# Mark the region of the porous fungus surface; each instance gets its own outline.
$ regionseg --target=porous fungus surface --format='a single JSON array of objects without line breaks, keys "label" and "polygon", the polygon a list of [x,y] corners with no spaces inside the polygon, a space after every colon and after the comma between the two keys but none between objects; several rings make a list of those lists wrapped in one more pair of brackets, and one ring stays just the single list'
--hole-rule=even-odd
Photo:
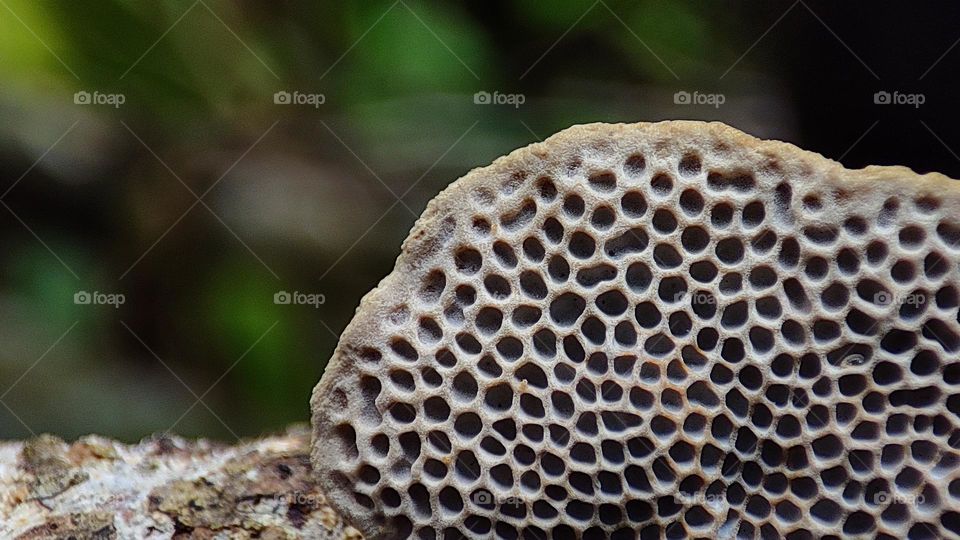
[{"label": "porous fungus surface", "polygon": [[369,538],[773,538],[816,538],[829,535],[905,538],[957,537],[960,532],[960,321],[960,220],[960,192],[952,180],[892,166],[851,170],[785,143],[757,140],[723,124],[668,122],[651,124],[577,126],[471,172],[433,200],[408,237],[393,272],[361,302],[313,396],[313,462],[331,502]]}]

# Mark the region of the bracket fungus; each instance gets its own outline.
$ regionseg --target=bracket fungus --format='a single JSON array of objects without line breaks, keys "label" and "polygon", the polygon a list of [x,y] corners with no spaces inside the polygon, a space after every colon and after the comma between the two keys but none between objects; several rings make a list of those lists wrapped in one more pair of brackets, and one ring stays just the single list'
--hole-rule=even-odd
[{"label": "bracket fungus", "polygon": [[960,188],[938,174],[918,175],[900,166],[853,170],[789,144],[759,140],[719,123],[665,122],[574,127],[467,174],[433,199],[407,239],[393,271],[363,300],[314,392],[312,461],[331,503],[368,538],[780,538],[801,539],[837,536],[924,538],[960,536]]}]

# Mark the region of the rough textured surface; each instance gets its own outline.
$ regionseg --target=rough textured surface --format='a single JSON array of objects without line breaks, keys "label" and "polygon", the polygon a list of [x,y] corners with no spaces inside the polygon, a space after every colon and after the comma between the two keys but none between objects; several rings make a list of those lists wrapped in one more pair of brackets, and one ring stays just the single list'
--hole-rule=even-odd
[{"label": "rough textured surface", "polygon": [[313,395],[313,462],[333,505],[369,537],[624,538],[740,537],[811,538],[833,535],[894,538],[957,537],[960,532],[960,361],[960,270],[960,189],[941,174],[917,175],[902,167],[872,167],[855,171],[788,144],[758,140],[721,124],[669,123],[576,126],[469,173],[433,200],[407,239],[394,271],[363,300]]},{"label": "rough textured surface", "polygon": [[200,442],[188,442],[178,438],[157,438],[132,446],[92,436],[70,444],[48,435],[20,443],[0,443],[0,538],[32,539],[128,539],[157,538],[280,539],[311,538],[335,540],[361,539],[359,533],[342,522],[318,489],[308,460],[308,434],[301,430],[229,447]]}]

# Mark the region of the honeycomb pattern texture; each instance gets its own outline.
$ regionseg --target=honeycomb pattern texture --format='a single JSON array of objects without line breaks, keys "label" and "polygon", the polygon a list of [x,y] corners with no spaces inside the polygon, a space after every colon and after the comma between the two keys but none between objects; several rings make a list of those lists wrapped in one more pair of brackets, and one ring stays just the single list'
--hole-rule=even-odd
[{"label": "honeycomb pattern texture", "polygon": [[719,123],[666,122],[651,124],[577,126],[471,172],[432,201],[404,244],[394,271],[364,300],[344,334],[312,399],[314,434],[312,458],[333,504],[369,538],[625,539],[634,538],[960,538],[960,190],[952,180],[892,166],[853,170],[785,143],[758,140]]}]

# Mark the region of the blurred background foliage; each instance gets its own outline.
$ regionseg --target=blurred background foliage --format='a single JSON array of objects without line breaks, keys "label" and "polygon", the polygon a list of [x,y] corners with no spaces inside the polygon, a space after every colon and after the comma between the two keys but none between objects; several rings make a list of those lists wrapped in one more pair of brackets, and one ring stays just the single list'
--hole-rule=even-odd
[{"label": "blurred background foliage", "polygon": [[[789,140],[853,166],[889,162],[960,176],[960,135],[955,123],[960,8],[931,2],[889,7],[866,2],[516,1],[481,2],[142,0],[1,0],[0,10],[0,163],[2,167],[0,222],[0,438],[20,438],[47,430],[71,438],[91,431],[130,440],[164,431],[229,440],[308,420],[308,396],[361,296],[389,272],[402,240],[430,197],[466,171],[574,123],[688,118],[721,120],[760,136]],[[876,106],[871,95],[881,90],[925,93],[922,108]],[[722,107],[677,105],[672,96],[678,91],[724,94]],[[124,294],[122,306],[78,305],[73,299],[78,290]],[[324,294],[320,307],[274,304],[278,290]],[[521,107],[474,104],[477,91],[525,95]],[[324,94],[321,106],[275,104],[277,91]],[[121,107],[75,104],[78,91],[124,95]]]}]

